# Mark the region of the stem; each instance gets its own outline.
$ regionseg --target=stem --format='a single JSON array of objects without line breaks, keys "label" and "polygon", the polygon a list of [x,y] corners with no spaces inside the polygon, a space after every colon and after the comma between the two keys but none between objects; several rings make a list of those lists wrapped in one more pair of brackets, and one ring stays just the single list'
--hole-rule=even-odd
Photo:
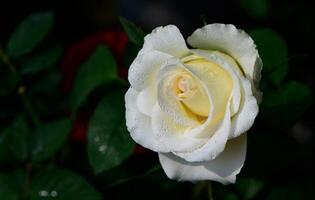
[{"label": "stem", "polygon": [[[20,87],[18,87],[18,91],[17,91],[25,107],[25,108],[29,115],[35,127],[37,128],[40,126],[40,122],[39,118],[34,109],[29,99],[25,93],[25,86],[24,86],[22,81],[21,81],[22,83]],[[2,48],[1,44],[0,47],[0,58],[7,67],[8,65],[9,70],[13,73],[16,74],[21,80],[21,77],[17,70],[15,66],[11,61],[9,57]]]},{"label": "stem", "polygon": [[263,72],[264,75],[268,75],[272,73],[278,69],[278,67],[280,67],[282,65],[286,63],[289,63],[291,60],[301,58],[305,58],[309,56],[309,54],[300,54],[298,55],[293,55],[289,57],[285,60],[273,66],[271,70]]},{"label": "stem", "polygon": [[24,86],[20,86],[18,89],[18,93],[20,96],[25,107],[25,108],[27,111],[35,127],[35,128],[39,128],[40,126],[40,120],[37,115],[29,99],[26,95],[25,92],[25,88]]},{"label": "stem", "polygon": [[153,167],[143,174],[133,176],[121,179],[104,187],[107,188],[105,189],[111,188],[124,183],[126,182],[140,178],[144,176],[152,173],[160,169],[162,167],[158,165]]},{"label": "stem", "polygon": [[7,65],[12,72],[17,74],[16,68],[15,67],[13,63],[12,63],[7,55],[2,48],[1,44],[0,47],[0,57],[4,64]]},{"label": "stem", "polygon": [[212,185],[212,184],[209,180],[208,189],[208,194],[209,200],[214,200],[213,196]]},{"label": "stem", "polygon": [[28,195],[30,184],[30,177],[32,168],[32,164],[31,163],[27,163],[25,168],[26,172],[26,175],[24,185],[22,194],[22,198],[20,199],[26,200],[28,199]]},{"label": "stem", "polygon": [[203,23],[204,26],[207,25],[206,15],[205,14],[201,14],[203,15],[200,15],[200,18]]}]

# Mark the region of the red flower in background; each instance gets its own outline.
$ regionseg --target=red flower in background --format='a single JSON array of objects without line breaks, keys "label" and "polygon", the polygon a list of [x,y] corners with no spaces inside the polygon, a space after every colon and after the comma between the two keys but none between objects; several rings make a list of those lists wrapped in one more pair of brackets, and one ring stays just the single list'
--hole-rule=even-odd
[{"label": "red flower in background", "polygon": [[117,30],[105,30],[90,36],[75,43],[68,48],[63,59],[61,63],[61,69],[63,73],[64,77],[63,84],[62,82],[62,87],[64,91],[69,92],[72,88],[76,73],[80,65],[92,54],[95,49],[97,45],[103,44],[109,47],[115,58],[118,66],[118,71],[119,75],[123,78],[127,78],[127,70],[123,66],[123,58],[125,50],[126,45],[128,41],[128,39],[125,33],[121,31]]},{"label": "red flower in background", "polygon": [[[65,53],[63,60],[61,62],[61,68],[63,75],[62,89],[66,92],[70,92],[73,86],[73,85],[77,70],[78,70],[80,65],[91,55],[98,45],[104,44],[111,50],[118,66],[118,73],[121,78],[127,79],[128,73],[127,69],[124,65],[123,60],[125,52],[125,48],[128,42],[128,38],[124,32],[117,30],[104,30],[79,41],[69,46]],[[78,113],[73,124],[72,132],[70,135],[70,140],[74,142],[78,142],[85,143],[87,136],[87,131],[88,123],[91,113],[84,111]],[[135,154],[140,154],[148,151],[141,146],[137,145],[135,149]]]},{"label": "red flower in background", "polygon": [[[73,86],[77,70],[78,70],[80,65],[93,53],[97,46],[102,44],[107,46],[112,52],[118,66],[118,72],[121,78],[127,78],[127,69],[123,65],[123,58],[126,46],[128,39],[125,33],[121,31],[117,30],[105,30],[87,37],[69,46],[65,53],[63,60],[61,62],[61,70],[63,74],[62,89],[66,92],[70,92]],[[79,112],[73,124],[73,128],[70,137],[71,141],[82,142],[86,142],[87,125],[90,117],[90,113],[86,112]]]}]

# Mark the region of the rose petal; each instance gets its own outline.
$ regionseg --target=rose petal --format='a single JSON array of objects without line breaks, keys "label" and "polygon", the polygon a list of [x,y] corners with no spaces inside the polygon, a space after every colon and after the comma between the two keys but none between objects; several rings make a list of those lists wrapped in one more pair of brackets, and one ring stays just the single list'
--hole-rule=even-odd
[{"label": "rose petal", "polygon": [[130,87],[125,96],[126,116],[126,123],[129,133],[130,131],[131,136],[135,142],[136,142],[147,148],[157,152],[170,152],[164,146],[164,145],[157,140],[154,135],[153,132],[151,125],[151,118],[146,115],[142,114],[137,108],[136,102],[137,98],[138,92],[132,88],[131,89]]},{"label": "rose petal", "polygon": [[153,108],[157,101],[156,87],[154,87],[154,84],[149,84],[149,86],[144,89],[140,92],[139,93],[137,97],[137,106],[140,112],[149,116],[151,116]]},{"label": "rose petal", "polygon": [[147,52],[144,56],[143,54],[138,54],[138,55],[130,66],[128,74],[128,79],[132,87],[139,92],[142,90],[150,84],[155,84],[156,76],[157,78],[157,73],[160,69],[164,62],[165,63],[169,58],[170,60],[171,56],[167,54],[161,52],[155,51],[149,51],[151,52]]},{"label": "rose petal", "polygon": [[253,124],[256,117],[258,113],[258,106],[257,101],[253,94],[251,87],[251,83],[239,73],[235,69],[238,67],[233,65],[237,64],[230,61],[223,57],[221,53],[215,51],[201,50],[192,50],[194,53],[212,61],[229,71],[233,79],[233,85],[232,102],[233,107],[232,114],[236,114],[232,118],[232,126],[231,131],[230,138],[238,137],[241,134],[247,131]]},{"label": "rose petal", "polygon": [[257,98],[261,98],[261,93],[258,91],[257,86],[261,75],[262,63],[255,45],[254,42],[250,36],[242,30],[238,30],[234,25],[228,24],[219,24],[210,24],[196,30],[188,39],[188,43],[192,46],[196,48],[210,50],[218,50],[228,54],[232,56],[236,60],[237,60],[246,75],[252,82],[256,87],[252,88],[257,96]]},{"label": "rose petal", "polygon": [[157,97],[159,106],[163,112],[164,112],[177,123],[184,126],[188,126],[193,127],[201,124],[189,113],[188,113],[176,96],[174,89],[174,81],[184,73],[189,73],[178,60],[173,59],[168,61],[166,65],[160,70],[158,74],[157,93]]},{"label": "rose petal", "polygon": [[[226,108],[226,112],[225,115],[223,119],[218,125],[213,127],[212,123],[210,123],[200,132],[204,134],[208,133],[211,137],[207,139],[209,141],[199,148],[189,152],[177,151],[172,151],[173,153],[189,162],[197,162],[211,160],[215,159],[216,157],[220,155],[220,153],[224,151],[228,137],[229,137],[231,126],[230,114],[230,110]],[[189,135],[189,133],[186,134]]]},{"label": "rose petal", "polygon": [[189,137],[189,134],[185,134],[189,127],[186,127],[176,123],[176,122],[161,110],[159,105],[157,103],[154,107],[152,114],[152,123],[153,133],[155,137],[159,141],[169,150],[172,151],[191,151],[201,146],[207,142],[207,140],[203,138],[199,138]]},{"label": "rose petal", "polygon": [[242,94],[242,102],[240,106],[239,112],[235,115],[233,116],[232,120],[232,124],[230,138],[238,137],[240,134],[244,133],[250,129],[254,122],[259,110],[258,104],[256,99],[253,95],[251,88],[251,84],[247,79],[243,78],[241,78]]},{"label": "rose petal", "polygon": [[224,151],[214,160],[203,162],[188,162],[178,157],[171,153],[163,154],[165,153],[159,153],[159,157],[162,167],[166,174],[170,179],[174,179],[180,181],[193,181],[211,180],[220,182],[224,184],[234,183],[236,179],[236,176],[240,171],[244,163],[246,155],[246,134],[245,134],[237,138],[229,140]]},{"label": "rose petal", "polygon": [[202,50],[196,49],[191,51],[197,55],[201,56],[210,61],[215,63],[221,67],[223,67],[231,76],[233,80],[232,98],[232,100],[230,108],[232,117],[238,111],[241,101],[241,89],[240,85],[239,78],[243,76],[238,66],[233,59],[226,55],[217,51]]},{"label": "rose petal", "polygon": [[152,32],[152,33],[147,35],[144,39],[144,44],[142,49],[139,54],[143,54],[149,51],[155,50],[163,52],[171,55],[177,57],[181,57],[187,55],[189,52],[184,39],[182,35],[177,27],[173,25],[167,25],[169,26],[159,27],[155,28]]}]

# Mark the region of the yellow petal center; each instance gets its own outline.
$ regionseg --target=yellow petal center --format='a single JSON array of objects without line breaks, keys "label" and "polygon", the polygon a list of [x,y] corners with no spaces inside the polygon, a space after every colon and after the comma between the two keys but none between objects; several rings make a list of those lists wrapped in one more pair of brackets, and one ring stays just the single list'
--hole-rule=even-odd
[{"label": "yellow petal center", "polygon": [[[174,88],[177,96],[184,106],[188,110],[199,118],[208,117],[212,106],[214,106],[214,117],[218,117],[220,120],[223,116],[221,112],[224,112],[226,104],[232,88],[233,83],[231,78],[229,74],[222,68],[218,65],[201,57],[195,55],[191,55],[182,59],[183,64],[187,66],[193,73],[185,73],[180,75],[175,82]],[[202,75],[197,75],[207,78],[201,81],[198,78],[194,77],[194,73],[200,74]],[[205,84],[207,89],[210,94],[206,93]],[[211,103],[209,95],[211,96],[212,101]]]},{"label": "yellow petal center", "polygon": [[187,108],[193,113],[196,115],[204,117],[208,117],[210,110],[210,102],[202,86],[195,81],[191,75],[187,74],[182,74],[175,82],[175,89],[176,95],[186,108]]}]

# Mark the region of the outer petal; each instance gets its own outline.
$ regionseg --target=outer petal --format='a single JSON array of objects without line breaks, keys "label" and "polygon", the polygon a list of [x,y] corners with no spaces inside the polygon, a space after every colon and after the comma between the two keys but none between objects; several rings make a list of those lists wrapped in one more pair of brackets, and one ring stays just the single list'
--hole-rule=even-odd
[{"label": "outer petal", "polygon": [[166,61],[172,57],[167,54],[160,52],[156,51],[152,51],[145,54],[138,55],[131,65],[129,71],[128,78],[131,85],[134,89],[140,92],[136,100],[138,107],[140,112],[149,116],[150,116],[154,105],[157,99],[157,95],[156,82],[157,74],[160,69]]},{"label": "outer petal", "polygon": [[[257,86],[260,79],[261,71],[262,67],[262,63],[257,51],[256,46],[250,36],[242,30],[238,30],[234,25],[228,24],[209,24],[200,29],[197,29],[188,39],[188,43],[192,46],[196,48],[204,49],[209,50],[218,50],[226,53],[231,56],[238,61],[247,77]],[[254,87],[257,96],[262,95]]]},{"label": "outer petal", "polygon": [[155,86],[155,84],[149,84],[146,88],[141,91],[137,97],[137,104],[139,111],[146,115],[151,116],[153,108],[156,103],[157,99],[157,90]]},{"label": "outer petal", "polygon": [[144,39],[144,43],[143,48],[140,52],[140,54],[146,53],[146,52],[154,50],[160,51],[171,55],[177,57],[181,57],[187,55],[189,52],[184,39],[178,28],[174,25],[167,25],[169,26],[159,27],[155,28],[152,32],[152,33],[147,35]]},{"label": "outer petal", "polygon": [[240,106],[239,112],[235,115],[233,116],[232,120],[232,124],[230,138],[238,137],[241,134],[249,130],[250,128],[253,124],[256,117],[258,113],[259,109],[256,98],[253,95],[251,88],[251,84],[247,79],[243,78],[239,81],[241,82],[242,90],[242,94],[243,100]]},{"label": "outer petal", "polygon": [[158,141],[154,135],[151,126],[151,118],[144,114],[140,112],[139,111],[137,107],[136,101],[138,93],[137,91],[130,87],[125,96],[126,116],[126,123],[128,130],[130,133],[134,141],[151,150],[159,152],[169,152],[167,148],[165,148],[163,144]]},{"label": "outer petal", "polygon": [[138,54],[138,55],[130,66],[128,74],[128,79],[132,87],[139,92],[149,85],[150,84],[154,84],[157,76],[157,74],[161,67],[167,60],[171,58],[171,56],[167,54],[161,52],[155,51],[150,51],[152,52],[148,52],[145,54]]},{"label": "outer petal", "polygon": [[188,162],[178,157],[171,153],[166,154],[162,153],[159,153],[159,157],[162,167],[166,174],[170,179],[174,179],[180,181],[191,181],[212,180],[220,182],[224,184],[234,183],[236,179],[236,176],[240,171],[244,163],[246,155],[246,134],[245,134],[237,138],[229,140],[224,151],[214,160],[209,161],[205,162]]}]

